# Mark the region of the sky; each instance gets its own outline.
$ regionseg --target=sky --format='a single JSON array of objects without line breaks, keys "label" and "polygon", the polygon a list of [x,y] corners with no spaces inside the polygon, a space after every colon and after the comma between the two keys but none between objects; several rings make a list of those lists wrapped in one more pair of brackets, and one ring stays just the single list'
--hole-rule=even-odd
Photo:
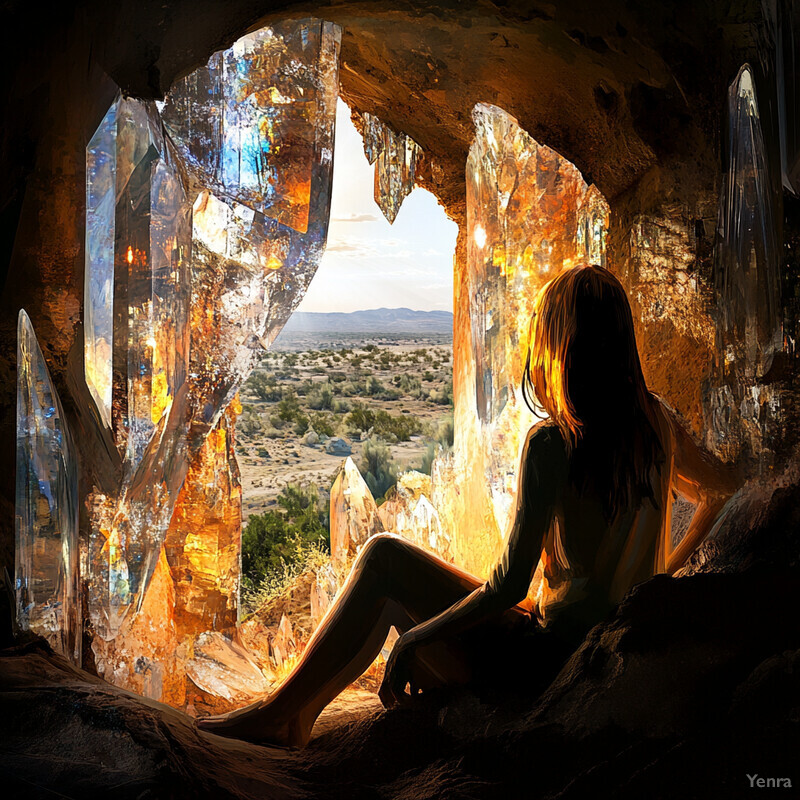
[{"label": "sky", "polygon": [[364,154],[362,138],[351,122],[349,108],[339,99],[337,110],[331,216],[326,250],[314,279],[297,310],[308,312],[352,311],[385,307],[406,307],[416,310],[453,310],[453,258],[458,228],[431,193],[418,187],[405,199],[393,225],[389,224],[373,199],[373,171]]}]

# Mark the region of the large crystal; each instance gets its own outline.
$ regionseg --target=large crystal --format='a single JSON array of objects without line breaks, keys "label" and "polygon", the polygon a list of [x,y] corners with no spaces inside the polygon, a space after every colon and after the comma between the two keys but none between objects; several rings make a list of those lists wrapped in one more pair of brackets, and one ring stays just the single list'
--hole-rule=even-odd
[{"label": "large crystal", "polygon": [[78,528],[77,472],[74,447],[64,413],[30,320],[22,309],[19,314],[17,340],[16,515],[16,596],[18,621],[22,630],[31,630],[47,639],[53,648],[78,665],[81,661],[81,613]]},{"label": "large crystal", "polygon": [[[279,177],[269,205],[256,203],[251,195],[215,180],[201,183],[213,171],[200,160],[193,172],[201,191],[195,203],[193,237],[192,363],[194,406],[190,438],[202,437],[232,399],[253,366],[256,355],[274,340],[305,292],[319,264],[326,244],[331,194],[340,28],[315,19],[285,24],[253,34],[224,53],[223,63],[230,65],[236,53],[242,52],[237,69],[257,86],[274,88],[249,95],[247,106],[257,120],[272,119],[272,103],[279,103],[282,124],[274,128],[269,161]],[[208,110],[208,81],[221,81],[224,73],[202,72],[206,77],[199,83],[190,76],[170,94],[164,112],[185,153],[199,141],[224,148],[224,158],[233,158],[232,134],[221,140],[197,138],[214,116]],[[296,120],[301,131],[312,123],[313,148],[293,147],[290,120]],[[280,207],[304,211],[304,224],[293,226]],[[310,176],[304,184],[290,178],[301,172]],[[178,116],[182,108],[189,121],[181,123]],[[294,75],[298,82],[296,87],[289,78]]]},{"label": "large crystal", "polygon": [[85,374],[102,419],[109,425],[113,420],[117,444],[126,451],[129,469],[135,469],[159,420],[166,413],[178,388],[185,382],[188,357],[189,264],[191,241],[191,209],[170,141],[165,137],[154,104],[118,97],[87,146],[87,205],[85,303]]},{"label": "large crystal", "polygon": [[774,77],[776,91],[778,135],[780,148],[782,181],[784,188],[800,196],[800,48],[798,44],[800,33],[800,6],[792,0],[762,0],[761,6],[764,18],[766,35],[765,40],[766,47],[762,65],[767,76]]},{"label": "large crystal", "polygon": [[308,229],[312,201],[315,166],[321,159],[323,149],[330,159],[332,142],[327,142],[327,108],[331,74],[335,78],[335,64],[340,32],[334,24],[312,19],[283,22],[241,37],[230,49],[214,54],[208,64],[177,84],[168,95],[163,117],[200,184],[231,204],[240,203],[301,233]]},{"label": "large crystal", "polygon": [[371,114],[364,114],[364,143],[365,153],[370,164],[376,163],[374,177],[374,198],[387,220],[393,223],[404,200],[414,188],[416,167],[421,151],[419,145],[405,134],[397,133]]},{"label": "large crystal", "polygon": [[170,500],[184,476],[163,474],[174,470],[173,454],[185,447],[186,383],[189,352],[188,304],[190,299],[189,270],[191,243],[191,207],[174,149],[165,133],[154,104],[118,97],[87,147],[86,327],[85,331],[86,377],[103,419],[111,421],[118,446],[125,454],[123,484],[114,498],[96,498],[90,541],[90,609],[96,629],[104,636],[112,636],[133,601],[139,603],[156,563],[171,509]]},{"label": "large crystal", "polygon": [[[310,181],[305,189],[290,176],[308,172],[309,148],[293,146],[285,123],[276,126],[287,137],[285,148],[272,138],[270,161],[280,178],[273,188],[286,194],[283,201],[274,192],[266,210],[279,216],[278,209],[297,209],[307,204],[305,232],[300,232],[227,196],[222,200],[215,192],[225,192],[230,172],[213,170],[215,148],[223,151],[219,159],[232,158],[239,146],[230,136],[197,140],[195,134],[214,116],[213,93],[224,90],[213,67],[220,57],[178,87],[165,108],[183,155],[208,153],[211,162],[195,161],[189,169],[192,186],[199,190],[192,223],[191,358],[187,377],[156,422],[155,403],[150,407],[152,425],[143,426],[148,434],[144,447],[135,449],[135,469],[128,469],[117,497],[94,497],[97,510],[92,519],[92,616],[97,632],[108,640],[116,634],[129,610],[140,608],[149,581],[156,566],[177,499],[191,464],[195,461],[253,365],[256,354],[273,339],[300,300],[317,267],[325,244],[330,206],[335,109],[338,86],[337,60],[340,31],[335,25],[309,21],[289,24],[297,29],[296,35],[283,25],[281,33],[260,32],[223,54],[223,63],[240,70],[244,83],[261,81],[260,63],[282,77],[275,91],[259,90],[248,96],[247,105],[265,125],[276,105],[299,104],[298,109],[282,108],[282,120],[296,119],[302,132],[306,120],[313,120],[314,141],[310,163]],[[115,289],[140,276],[136,241],[123,259],[132,267],[127,273],[116,264]],[[240,172],[230,191],[253,203],[251,173]],[[144,365],[143,380],[146,384],[147,364],[133,341],[129,363]],[[288,74],[296,74],[301,87],[291,96]],[[113,336],[121,342],[121,325],[118,319]],[[134,221],[137,206],[132,195],[129,202]],[[212,183],[213,192],[202,181]]]},{"label": "large crystal", "polygon": [[467,160],[467,263],[457,262],[456,286],[454,336],[455,449],[451,456],[434,464],[432,495],[441,530],[451,532],[453,555],[457,564],[484,575],[499,553],[513,510],[520,453],[526,433],[535,420],[521,397],[520,387],[527,351],[531,315],[538,290],[564,268],[583,262],[604,263],[608,207],[600,192],[586,184],[576,167],[551,149],[536,142],[508,113],[495,106],[478,104],[473,111],[475,134]]},{"label": "large crystal", "polygon": [[236,642],[217,632],[207,632],[198,636],[193,648],[193,657],[188,663],[186,669],[188,677],[202,690],[211,695],[220,697],[238,705],[243,705],[255,698],[267,694],[275,682],[268,680],[246,649]]},{"label": "large crystal", "polygon": [[727,366],[750,378],[762,375],[770,368],[774,354],[782,346],[780,294],[780,251],[777,237],[776,200],[771,183],[767,154],[753,79],[749,65],[745,64],[729,88],[728,101],[729,140],[727,170],[720,202],[718,259],[716,280],[722,332],[721,346]]}]

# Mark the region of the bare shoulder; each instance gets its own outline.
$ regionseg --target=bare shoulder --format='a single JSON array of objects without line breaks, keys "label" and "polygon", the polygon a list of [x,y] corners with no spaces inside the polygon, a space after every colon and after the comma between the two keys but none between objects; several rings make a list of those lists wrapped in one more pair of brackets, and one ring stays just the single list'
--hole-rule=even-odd
[{"label": "bare shoulder", "polygon": [[546,419],[539,422],[530,428],[527,435],[522,456],[541,465],[551,463],[554,468],[566,459],[566,447],[562,433],[558,425],[550,419]]},{"label": "bare shoulder", "polygon": [[690,426],[663,398],[655,394],[657,414],[663,419],[662,436],[670,436],[670,445],[674,450],[675,465],[678,476],[704,487],[708,492],[731,495],[741,484],[741,477],[735,465],[724,463],[704,446]]}]

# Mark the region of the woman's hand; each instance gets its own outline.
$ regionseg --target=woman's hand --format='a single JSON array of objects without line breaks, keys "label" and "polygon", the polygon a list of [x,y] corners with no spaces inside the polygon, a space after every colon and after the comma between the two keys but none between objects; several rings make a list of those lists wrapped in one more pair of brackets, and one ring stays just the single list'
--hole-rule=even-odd
[{"label": "woman's hand", "polygon": [[417,644],[409,640],[404,633],[397,640],[387,661],[383,679],[379,691],[379,698],[386,709],[405,703],[410,697],[405,691],[408,684],[411,698],[417,695],[422,691],[415,678],[414,664],[416,655]]}]

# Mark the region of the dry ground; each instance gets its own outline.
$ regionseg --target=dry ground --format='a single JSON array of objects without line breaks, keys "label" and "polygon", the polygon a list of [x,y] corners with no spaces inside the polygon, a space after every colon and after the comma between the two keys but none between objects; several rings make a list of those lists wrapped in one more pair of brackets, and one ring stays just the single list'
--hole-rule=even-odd
[{"label": "dry ground", "polygon": [[[308,416],[320,415],[333,427],[335,435],[344,436],[350,444],[354,461],[359,464],[363,445],[359,433],[347,426],[348,410],[318,410],[309,407],[309,396],[300,394],[304,383],[311,381],[314,387],[328,385],[343,409],[359,403],[374,409],[382,409],[392,415],[416,417],[422,424],[424,430],[407,441],[386,442],[399,469],[419,469],[432,435],[452,414],[452,405],[429,399],[432,392],[440,401],[452,380],[452,345],[445,337],[343,337],[340,333],[336,338],[319,344],[316,349],[297,349],[308,345],[302,336],[284,344],[285,350],[266,353],[255,373],[274,376],[276,392],[296,394],[301,414]],[[241,474],[244,522],[251,515],[276,507],[276,498],[287,484],[314,484],[324,491],[329,489],[345,456],[327,454],[322,447],[307,447],[293,422],[275,425],[280,399],[264,400],[255,392],[255,380],[252,375],[240,394],[244,412],[237,425],[236,448]],[[400,394],[394,399],[366,394],[364,385],[369,377],[379,380],[385,389]]]}]

